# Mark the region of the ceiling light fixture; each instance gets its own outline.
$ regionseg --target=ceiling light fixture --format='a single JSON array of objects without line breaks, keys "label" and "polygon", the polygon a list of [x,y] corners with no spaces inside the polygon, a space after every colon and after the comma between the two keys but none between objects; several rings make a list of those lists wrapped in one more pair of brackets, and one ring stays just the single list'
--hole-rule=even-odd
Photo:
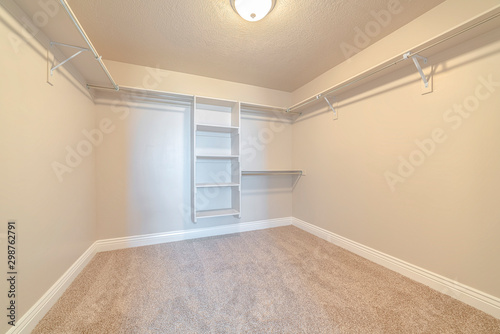
[{"label": "ceiling light fixture", "polygon": [[230,0],[231,5],[235,11],[237,13],[244,19],[251,22],[255,22],[260,20],[264,18],[274,7],[276,3],[276,0]]}]

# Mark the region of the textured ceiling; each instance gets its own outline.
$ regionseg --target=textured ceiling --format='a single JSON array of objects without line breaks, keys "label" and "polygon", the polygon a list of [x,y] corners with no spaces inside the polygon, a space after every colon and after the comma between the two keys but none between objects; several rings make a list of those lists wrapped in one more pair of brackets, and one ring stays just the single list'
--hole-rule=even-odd
[{"label": "textured ceiling", "polygon": [[[372,29],[368,38],[370,45],[439,4],[444,0],[278,0],[275,9],[260,22],[246,22],[232,10],[229,0],[84,0],[69,0],[70,5],[100,54],[106,59],[188,73],[286,91],[293,91],[346,59],[340,45],[362,46],[355,39],[358,30]],[[387,9],[394,4],[397,13],[384,16],[384,26],[377,22],[373,14]]]}]

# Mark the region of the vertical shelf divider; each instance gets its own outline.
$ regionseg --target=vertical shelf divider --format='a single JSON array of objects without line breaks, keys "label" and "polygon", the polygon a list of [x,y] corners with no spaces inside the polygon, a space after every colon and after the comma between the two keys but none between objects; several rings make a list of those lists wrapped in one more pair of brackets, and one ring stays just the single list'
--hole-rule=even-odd
[{"label": "vertical shelf divider", "polygon": [[196,107],[196,95],[194,97],[191,108],[191,127],[190,131],[191,137],[191,218],[194,224],[197,222],[196,211],[197,211],[196,200],[197,193],[196,180],[196,166],[197,162],[196,151],[196,123],[195,119]]},{"label": "vertical shelf divider", "polygon": [[[233,195],[232,202],[233,200],[233,206],[237,207],[238,214],[238,218],[241,218],[241,177],[242,179],[241,172],[241,103],[237,101],[237,104],[232,108],[236,108],[236,111],[233,110],[232,116],[237,118],[237,125],[238,129],[235,140],[236,140],[237,154],[238,156],[237,171],[233,171],[237,179],[237,183],[239,184],[237,192],[232,194]],[[236,201],[236,205],[234,203]]]}]

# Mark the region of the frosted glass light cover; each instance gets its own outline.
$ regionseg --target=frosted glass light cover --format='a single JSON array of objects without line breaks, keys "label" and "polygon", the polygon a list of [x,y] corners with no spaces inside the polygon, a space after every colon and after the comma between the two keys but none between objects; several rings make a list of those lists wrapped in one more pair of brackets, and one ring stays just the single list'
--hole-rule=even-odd
[{"label": "frosted glass light cover", "polygon": [[235,9],[240,16],[245,20],[253,22],[258,21],[265,17],[271,10],[273,6],[273,0],[234,0],[234,5]]}]

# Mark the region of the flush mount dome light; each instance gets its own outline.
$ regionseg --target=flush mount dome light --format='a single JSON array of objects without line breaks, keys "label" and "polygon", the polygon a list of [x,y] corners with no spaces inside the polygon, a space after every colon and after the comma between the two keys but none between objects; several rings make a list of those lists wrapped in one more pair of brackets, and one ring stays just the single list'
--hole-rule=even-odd
[{"label": "flush mount dome light", "polygon": [[231,4],[233,8],[243,19],[253,22],[258,21],[264,18],[274,7],[276,3],[276,0],[230,0]]}]

